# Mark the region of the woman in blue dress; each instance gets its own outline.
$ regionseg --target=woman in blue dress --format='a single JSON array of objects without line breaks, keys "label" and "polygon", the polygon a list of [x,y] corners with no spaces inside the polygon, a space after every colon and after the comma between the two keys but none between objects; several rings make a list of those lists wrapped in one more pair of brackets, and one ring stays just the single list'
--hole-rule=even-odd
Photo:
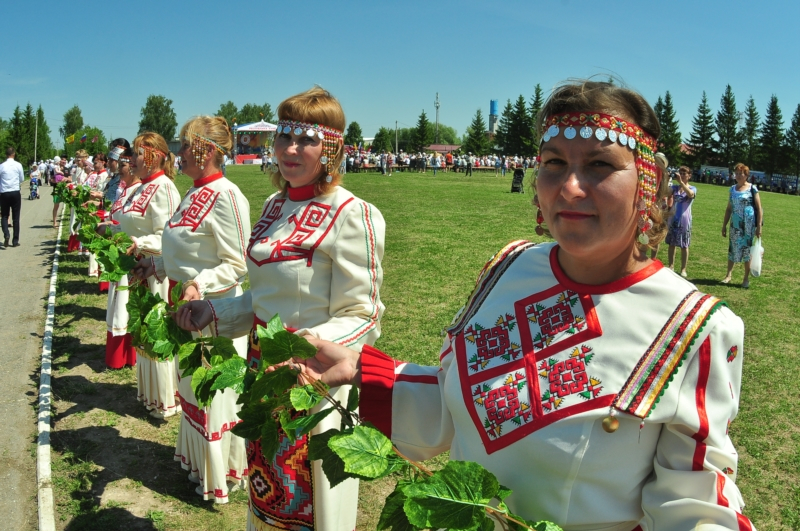
[{"label": "woman in blue dress", "polygon": [[747,182],[749,175],[749,167],[739,162],[734,168],[736,184],[730,188],[730,193],[722,230],[722,236],[727,237],[727,226],[730,221],[730,232],[727,275],[721,282],[726,284],[730,282],[734,264],[738,262],[744,262],[744,276],[742,287],[749,288],[750,261],[750,248],[753,243],[753,236],[761,237],[761,229],[763,218],[763,211],[756,186]]},{"label": "woman in blue dress", "polygon": [[678,173],[678,184],[671,185],[671,194],[668,200],[668,205],[671,209],[671,216],[665,241],[669,245],[668,256],[669,268],[673,270],[676,246],[681,249],[681,277],[687,278],[686,268],[688,260],[689,248],[691,239],[692,219],[691,206],[698,190],[688,184],[691,177],[691,169],[686,166],[681,166]]}]

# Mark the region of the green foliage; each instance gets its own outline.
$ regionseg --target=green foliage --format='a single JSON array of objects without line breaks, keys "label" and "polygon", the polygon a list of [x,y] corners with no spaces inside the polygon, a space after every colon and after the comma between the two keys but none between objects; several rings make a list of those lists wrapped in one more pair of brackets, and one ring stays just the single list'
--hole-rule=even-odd
[{"label": "green foliage", "polygon": [[781,110],[779,106],[777,96],[772,95],[767,110],[761,132],[759,154],[760,169],[770,175],[776,173],[780,173],[785,164],[784,150],[784,139],[783,120]]},{"label": "green foliage", "polygon": [[738,128],[739,114],[736,108],[735,98],[731,86],[727,85],[720,102],[720,108],[716,116],[714,127],[718,139],[712,144],[717,155],[716,161],[718,165],[727,167],[731,173],[733,167],[740,158],[743,150],[743,144],[742,131]]},{"label": "green foliage", "polygon": [[224,117],[230,126],[232,127],[238,116],[238,107],[230,100],[220,105],[219,109],[215,112],[215,116],[220,116]]},{"label": "green foliage", "polygon": [[[171,306],[157,294],[152,294],[146,284],[140,283],[130,289],[129,301],[126,306],[129,316],[127,327],[132,336],[132,344],[157,360],[167,360],[179,353],[182,345],[191,341],[191,334],[177,326],[172,316],[186,301],[179,301]],[[183,286],[179,283],[175,290],[179,293]]]},{"label": "green foliage", "polygon": [[27,172],[34,159],[34,138],[35,118],[32,106],[28,103],[23,111],[17,105],[9,122],[8,133],[3,148],[10,146],[16,150],[16,160],[21,163]]},{"label": "green foliage", "polygon": [[374,138],[372,145],[372,152],[378,152],[382,151],[391,152],[395,152],[394,143],[395,137],[394,132],[384,127],[380,127]]},{"label": "green foliage", "polygon": [[758,153],[758,138],[760,130],[760,117],[753,98],[751,95],[746,105],[744,113],[744,125],[741,131],[742,143],[742,156],[745,164],[750,168],[754,168],[757,163]]},{"label": "green foliage", "polygon": [[712,161],[714,156],[713,145],[713,135],[714,131],[713,124],[713,119],[705,91],[704,92],[697,113],[694,118],[692,126],[693,128],[687,143],[690,147],[691,153],[688,158],[693,167],[699,167]]},{"label": "green foliage", "polygon": [[527,108],[524,96],[520,95],[514,105],[509,126],[508,135],[506,141],[507,150],[505,154],[510,156],[515,155],[525,157],[531,156],[536,153],[534,136],[534,124],[530,114]]},{"label": "green foliage", "polygon": [[148,96],[145,105],[141,108],[138,133],[153,132],[160,134],[168,143],[176,136],[177,124],[176,114],[172,106],[173,101],[161,95],[154,95],[152,94]]},{"label": "green foliage", "polygon": [[538,135],[536,131],[538,115],[544,103],[543,90],[538,82],[535,87],[533,96],[530,105],[530,115],[534,128],[534,137],[535,141],[533,147],[534,151],[533,155],[538,155],[539,151],[538,139]]},{"label": "green foliage", "polygon": [[357,122],[353,121],[348,125],[347,130],[345,134],[344,141],[345,144],[354,146],[358,146],[363,143],[363,135],[362,130],[360,126]]},{"label": "green foliage", "polygon": [[662,104],[661,113],[658,117],[661,127],[661,135],[659,139],[659,150],[666,155],[670,165],[675,166],[682,164],[683,154],[680,147],[681,143],[681,136],[671,94],[667,90]]},{"label": "green foliage", "polygon": [[791,125],[786,134],[786,143],[787,167],[793,175],[800,176],[800,104],[798,104],[791,121]]},{"label": "green foliage", "polygon": [[63,116],[63,125],[59,128],[59,132],[63,139],[75,133],[84,127],[84,122],[81,111],[77,104],[76,104],[65,112]]},{"label": "green foliage", "polygon": [[508,153],[511,130],[511,126],[513,110],[510,100],[507,100],[506,104],[499,118],[494,138],[494,148],[497,154],[501,155]]},{"label": "green foliage", "polygon": [[426,115],[425,111],[423,110],[418,118],[417,125],[413,130],[410,142],[410,150],[416,152],[421,152],[433,142],[434,135],[432,126]]},{"label": "green foliage", "polygon": [[[73,157],[76,151],[80,149],[84,149],[92,156],[101,152],[105,153],[108,141],[103,132],[98,128],[93,126],[85,125],[74,133],[75,137],[73,143],[65,144],[64,149],[65,156],[68,158]],[[85,134],[86,140],[82,142],[80,140]],[[98,139],[93,141],[96,137]]]},{"label": "green foliage", "polygon": [[267,122],[274,122],[275,118],[270,103],[265,103],[261,105],[251,103],[247,103],[239,109],[236,119],[238,124],[242,124],[256,122],[263,120]]},{"label": "green foliage", "polygon": [[52,158],[55,154],[55,150],[50,135],[51,132],[44,115],[44,112],[40,104],[36,112],[36,116],[38,119],[38,126],[36,138],[37,142],[35,147],[36,159],[39,160],[44,160]]},{"label": "green foliage", "polygon": [[469,152],[481,156],[489,153],[491,149],[490,143],[486,134],[486,124],[479,107],[470,125],[467,130],[461,152]]}]

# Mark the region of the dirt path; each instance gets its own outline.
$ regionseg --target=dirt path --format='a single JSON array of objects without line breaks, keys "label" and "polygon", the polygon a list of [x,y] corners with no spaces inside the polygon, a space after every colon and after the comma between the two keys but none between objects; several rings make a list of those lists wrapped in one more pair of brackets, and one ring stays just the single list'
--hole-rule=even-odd
[{"label": "dirt path", "polygon": [[42,199],[31,201],[27,200],[27,184],[23,183],[20,247],[0,248],[0,276],[3,280],[0,298],[0,392],[0,423],[3,427],[3,435],[0,439],[0,481],[4,487],[4,496],[0,496],[0,513],[4,517],[3,529],[31,531],[37,528],[35,441],[36,431],[35,405],[38,391],[38,369],[42,345],[42,333],[56,231],[52,227],[51,187],[41,187]]}]

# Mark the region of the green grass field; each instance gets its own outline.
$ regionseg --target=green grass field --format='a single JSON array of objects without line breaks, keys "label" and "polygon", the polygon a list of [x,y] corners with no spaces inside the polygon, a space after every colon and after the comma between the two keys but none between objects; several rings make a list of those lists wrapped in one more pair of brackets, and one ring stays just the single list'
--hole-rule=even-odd
[{"label": "green grass field", "polygon": [[[134,401],[135,385],[124,371],[104,371],[102,361],[105,297],[97,295],[93,280],[85,278],[85,259],[66,255],[59,283],[56,378],[52,387],[65,398],[56,407],[54,474],[58,508],[62,529],[101,529],[103,518],[126,517],[131,529],[243,530],[246,501],[243,495],[222,507],[195,499],[178,464],[171,461],[170,449],[178,426],[174,421],[151,421]],[[795,378],[796,350],[800,342],[800,281],[797,274],[800,252],[794,238],[800,228],[800,197],[763,193],[761,198],[765,213],[763,276],[752,280],[750,290],[741,289],[742,267],[735,268],[733,284],[719,284],[726,271],[727,240],[720,235],[728,188],[699,184],[694,208],[694,227],[688,274],[699,289],[721,297],[746,324],[744,376],[739,418],[731,425],[730,434],[740,454],[739,485],[747,505],[745,512],[760,530],[800,529],[800,429],[798,425],[800,381]],[[517,239],[536,240],[530,194],[509,194],[510,178],[477,175],[467,179],[461,174],[439,174],[434,178],[430,171],[427,175],[396,173],[390,178],[374,173],[345,176],[344,186],[381,209],[387,224],[382,299],[387,308],[377,346],[396,358],[426,364],[437,364],[442,331],[470,292],[476,276],[487,259],[508,242]],[[228,174],[250,200],[252,222],[258,218],[264,200],[272,191],[269,179],[255,167],[231,167]],[[135,455],[125,467],[111,467],[111,458],[91,440],[100,431]],[[373,529],[378,512],[374,494],[383,490],[375,486],[362,490],[359,529]],[[107,492],[132,492],[147,502],[122,501]],[[176,181],[182,192],[191,184],[185,176]],[[149,466],[159,478],[148,477],[141,469]],[[666,261],[666,247],[658,256]]]}]

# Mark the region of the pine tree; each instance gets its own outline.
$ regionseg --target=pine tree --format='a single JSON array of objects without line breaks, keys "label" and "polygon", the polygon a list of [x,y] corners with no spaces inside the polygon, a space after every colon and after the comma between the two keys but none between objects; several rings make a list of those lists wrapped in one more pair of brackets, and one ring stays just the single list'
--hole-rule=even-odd
[{"label": "pine tree", "polygon": [[759,140],[760,168],[769,175],[780,173],[784,165],[784,137],[782,113],[779,106],[777,97],[772,94],[766,113],[764,122]]},{"label": "pine tree", "polygon": [[790,172],[796,176],[800,176],[800,105],[799,103],[792,118],[791,126],[786,132],[786,141],[787,165]]},{"label": "pine tree", "polygon": [[533,123],[529,114],[524,96],[520,95],[514,104],[511,116],[511,121],[509,125],[509,134],[507,138],[508,155],[529,156],[533,153],[534,136]]},{"label": "pine tree", "polygon": [[378,152],[383,151],[390,152],[394,151],[394,133],[385,127],[380,127],[374,138],[372,144],[373,152]]},{"label": "pine tree", "polygon": [[536,84],[534,91],[534,95],[530,104],[530,112],[531,122],[533,125],[533,136],[534,140],[532,148],[532,155],[536,156],[539,152],[538,135],[536,128],[538,126],[537,121],[538,115],[544,103],[543,92],[539,83]]},{"label": "pine tree", "polygon": [[759,146],[758,139],[760,131],[760,116],[757,110],[753,97],[751,95],[744,110],[744,126],[741,130],[743,145],[743,152],[742,156],[745,164],[753,169],[758,163],[758,148]]},{"label": "pine tree", "polygon": [[483,155],[488,154],[491,148],[486,133],[486,125],[480,109],[478,109],[475,116],[467,130],[464,143],[461,150],[476,155]]},{"label": "pine tree", "polygon": [[46,121],[42,107],[40,105],[35,114],[35,118],[38,118],[38,131],[37,138],[36,155],[40,161],[51,158],[56,153],[50,136],[51,131]]},{"label": "pine tree", "polygon": [[687,142],[692,153],[688,157],[693,167],[697,168],[710,162],[713,158],[714,154],[712,145],[714,128],[713,127],[713,117],[709,108],[705,91],[704,92],[697,113],[693,120],[692,128],[692,132]]},{"label": "pine tree", "polygon": [[741,157],[742,151],[742,140],[741,133],[738,126],[740,115],[736,108],[735,98],[730,85],[727,85],[720,102],[720,108],[716,116],[714,127],[717,137],[713,145],[717,154],[717,164],[728,168],[732,175],[733,167]]},{"label": "pine tree", "polygon": [[[660,125],[663,121],[663,117],[664,103],[662,98],[659,94],[657,101],[653,107],[655,113]],[[659,152],[661,150],[659,146]],[[660,146],[660,142],[659,145]]]},{"label": "pine tree", "polygon": [[423,110],[418,119],[411,141],[411,146],[413,151],[422,152],[429,145],[433,142],[433,130],[424,110]]},{"label": "pine tree", "polygon": [[511,148],[510,143],[511,124],[513,119],[513,108],[509,99],[507,102],[497,123],[497,129],[494,138],[494,148],[497,153],[502,155],[509,153]]},{"label": "pine tree", "polygon": [[141,109],[138,133],[150,132],[154,132],[160,135],[168,142],[174,139],[177,128],[177,121],[176,114],[172,106],[173,101],[162,95],[154,95],[152,94],[148,96],[145,104]]},{"label": "pine tree", "polygon": [[662,104],[661,115],[659,119],[661,127],[661,136],[659,140],[659,150],[665,154],[671,166],[680,166],[683,162],[683,153],[681,149],[681,135],[679,129],[679,125],[670,92],[667,90]]}]

